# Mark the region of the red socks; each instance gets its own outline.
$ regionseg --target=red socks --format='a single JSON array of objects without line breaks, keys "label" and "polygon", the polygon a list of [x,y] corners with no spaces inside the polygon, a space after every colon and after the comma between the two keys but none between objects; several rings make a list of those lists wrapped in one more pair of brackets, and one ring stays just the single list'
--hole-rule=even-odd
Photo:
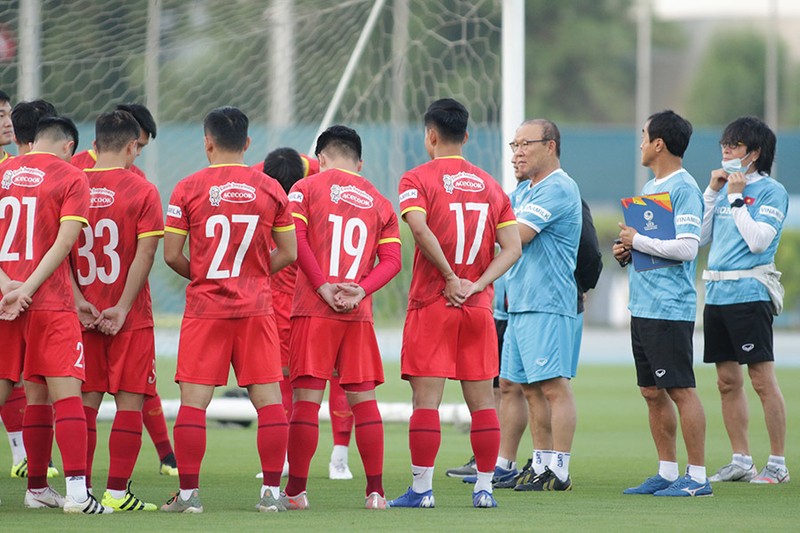
[{"label": "red socks", "polygon": [[19,432],[23,430],[23,419],[26,405],[27,405],[24,388],[20,387],[14,387],[10,395],[0,411],[0,416],[7,433]]},{"label": "red socks", "polygon": [[353,415],[345,392],[340,385],[338,377],[333,377],[330,382],[329,395],[329,408],[332,427],[333,439],[334,445],[349,446],[353,424]]},{"label": "red socks", "polygon": [[97,437],[96,422],[99,411],[89,406],[84,405],[83,408],[87,425],[87,447],[86,470],[86,482],[87,488],[92,487],[91,477],[93,464],[93,460],[96,449]]},{"label": "red socks", "polygon": [[144,428],[145,427],[156,448],[160,461],[173,452],[173,449],[169,439],[169,435],[164,415],[160,397],[156,395],[149,397],[145,397],[142,411]]},{"label": "red socks", "polygon": [[441,434],[439,414],[438,410],[434,409],[415,409],[409,421],[409,444],[412,465],[422,467],[433,467],[441,442]]},{"label": "red socks", "polygon": [[283,404],[273,404],[261,407],[257,412],[258,416],[257,446],[263,473],[263,484],[268,486],[279,487],[281,475],[286,454],[289,426],[285,416]]},{"label": "red socks", "polygon": [[376,400],[371,400],[358,403],[352,407],[352,412],[355,419],[355,431],[356,441],[367,479],[366,495],[376,492],[382,496],[384,495],[382,484],[382,475],[384,452],[384,436],[382,420]]},{"label": "red socks", "polygon": [[[85,476],[86,470],[87,446],[87,424],[81,398],[77,396],[65,398],[53,403],[53,408],[55,416],[55,436],[62,458],[65,478],[76,476]],[[50,458],[49,455],[43,463],[45,467],[45,471]]]},{"label": "red socks", "polygon": [[23,439],[25,443],[28,461],[28,490],[42,489],[48,487],[47,476],[47,469],[51,454],[54,431],[53,430],[53,408],[49,405],[28,405],[25,410],[23,421]]},{"label": "red socks", "polygon": [[495,409],[486,409],[472,412],[472,420],[470,434],[470,439],[475,459],[477,472],[493,472],[495,467],[499,451],[500,441],[500,430],[498,417]]},{"label": "red socks", "polygon": [[142,428],[143,424],[142,411],[117,411],[112,427],[109,440],[109,470],[107,484],[107,490],[125,490],[132,473],[141,448],[142,440]]},{"label": "red socks", "polygon": [[309,468],[311,460],[317,448],[319,436],[319,429],[318,416],[320,405],[313,402],[303,401],[294,402],[292,418],[289,426],[288,447],[288,458],[290,465],[290,475],[285,489],[286,495],[295,496],[306,489]]},{"label": "red socks", "polygon": [[179,470],[180,488],[187,490],[199,487],[199,475],[201,463],[206,450],[206,414],[205,410],[187,406],[181,406],[177,415],[173,431],[175,454]]},{"label": "red socks", "polygon": [[285,416],[287,420],[291,420],[293,404],[293,390],[288,376],[284,376],[283,380],[280,383],[280,387],[282,399],[282,403],[284,410]]}]

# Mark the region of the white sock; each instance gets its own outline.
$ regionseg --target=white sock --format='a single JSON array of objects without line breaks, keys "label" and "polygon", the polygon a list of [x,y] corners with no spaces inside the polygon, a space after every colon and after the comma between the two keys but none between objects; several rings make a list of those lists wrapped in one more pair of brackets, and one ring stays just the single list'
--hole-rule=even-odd
[{"label": "white sock", "polygon": [[696,482],[701,483],[705,483],[707,480],[706,473],[706,469],[704,466],[688,465],[687,468],[687,474]]},{"label": "white sock", "polygon": [[476,493],[482,491],[482,490],[491,493],[493,489],[492,480],[494,472],[477,472],[477,481],[472,492]]},{"label": "white sock", "polygon": [[120,499],[124,497],[126,493],[126,490],[110,490],[110,489],[106,491],[110,494],[112,498],[116,499]]},{"label": "white sock", "polygon": [[334,445],[331,456],[330,462],[333,463],[340,461],[344,463],[344,464],[348,464],[348,453],[349,447],[340,445]]},{"label": "white sock", "polygon": [[663,478],[671,482],[677,480],[679,476],[678,462],[660,461],[659,462],[658,474]]},{"label": "white sock", "polygon": [[193,491],[197,489],[195,488],[193,489],[180,489],[180,493],[179,495],[182,500],[187,501],[191,498]]},{"label": "white sock", "polygon": [[67,496],[71,496],[74,501],[79,502],[83,502],[87,500],[88,496],[86,485],[86,476],[71,476],[66,478],[66,490]]},{"label": "white sock", "polygon": [[265,495],[268,489],[269,490],[273,498],[278,499],[280,495],[279,492],[279,487],[263,485],[261,486],[260,495],[262,499]]},{"label": "white sock", "polygon": [[21,431],[19,432],[8,432],[8,438],[12,453],[12,459],[15,466],[26,458],[26,451],[24,445]]},{"label": "white sock", "polygon": [[532,468],[535,475],[543,474],[545,467],[549,465],[553,452],[550,450],[534,450],[532,457]]},{"label": "white sock", "polygon": [[514,461],[498,456],[496,463],[496,466],[502,468],[506,470],[511,470],[516,469],[517,465],[516,461]]},{"label": "white sock", "polygon": [[785,457],[783,456],[778,456],[770,455],[768,459],[768,464],[771,465],[776,466],[785,467]]},{"label": "white sock", "polygon": [[564,452],[554,451],[551,456],[551,460],[548,468],[563,482],[567,480],[569,476],[569,471],[570,453]]},{"label": "white sock", "polygon": [[732,456],[732,463],[745,469],[750,469],[753,465],[753,460],[752,456],[734,453]]},{"label": "white sock", "polygon": [[423,493],[432,490],[432,484],[434,469],[434,467],[421,467],[412,465],[412,476],[413,474],[412,490],[417,493]]}]

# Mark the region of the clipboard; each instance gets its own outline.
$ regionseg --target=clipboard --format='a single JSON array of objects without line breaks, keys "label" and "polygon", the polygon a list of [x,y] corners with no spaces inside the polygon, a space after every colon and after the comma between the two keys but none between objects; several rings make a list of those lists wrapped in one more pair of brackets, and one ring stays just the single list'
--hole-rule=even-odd
[{"label": "clipboard", "polygon": [[[641,234],[651,238],[666,240],[675,239],[675,231],[674,214],[669,193],[660,193],[656,194],[625,198],[621,200],[625,224],[635,229]],[[644,271],[677,265],[682,262],[648,254],[635,250],[631,250],[633,265],[636,271]]]}]

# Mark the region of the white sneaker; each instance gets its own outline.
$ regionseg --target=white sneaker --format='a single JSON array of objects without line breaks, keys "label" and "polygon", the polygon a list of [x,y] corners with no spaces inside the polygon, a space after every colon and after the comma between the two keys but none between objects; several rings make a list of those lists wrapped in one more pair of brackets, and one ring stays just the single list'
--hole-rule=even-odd
[{"label": "white sneaker", "polygon": [[41,508],[63,508],[65,504],[65,499],[56,491],[49,486],[41,492],[34,492],[30,490],[26,491],[24,499],[24,507],[34,509]]},{"label": "white sneaker", "polygon": [[65,513],[102,514],[110,514],[114,512],[112,508],[101,504],[90,494],[86,500],[81,502],[74,501],[76,500],[68,495],[64,500],[63,509]]},{"label": "white sneaker", "polygon": [[334,480],[346,480],[353,479],[353,475],[349,468],[348,464],[342,460],[336,460],[329,463],[329,479]]},{"label": "white sneaker", "polygon": [[748,482],[757,476],[758,472],[753,464],[748,470],[734,463],[730,463],[720,468],[714,475],[709,477],[709,482],[735,482],[739,481],[744,482]]},{"label": "white sneaker", "polygon": [[769,464],[767,464],[756,477],[750,480],[750,483],[761,484],[773,484],[786,483],[790,482],[790,478],[788,470],[785,466],[780,466]]}]

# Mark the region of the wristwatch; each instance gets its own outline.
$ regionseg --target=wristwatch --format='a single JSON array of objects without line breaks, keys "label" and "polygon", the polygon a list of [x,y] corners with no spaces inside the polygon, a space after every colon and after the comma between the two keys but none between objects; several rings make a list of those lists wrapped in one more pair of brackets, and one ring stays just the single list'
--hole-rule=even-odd
[{"label": "wristwatch", "polygon": [[743,198],[737,198],[737,199],[733,201],[730,205],[731,208],[737,208],[742,207],[746,204]]}]

